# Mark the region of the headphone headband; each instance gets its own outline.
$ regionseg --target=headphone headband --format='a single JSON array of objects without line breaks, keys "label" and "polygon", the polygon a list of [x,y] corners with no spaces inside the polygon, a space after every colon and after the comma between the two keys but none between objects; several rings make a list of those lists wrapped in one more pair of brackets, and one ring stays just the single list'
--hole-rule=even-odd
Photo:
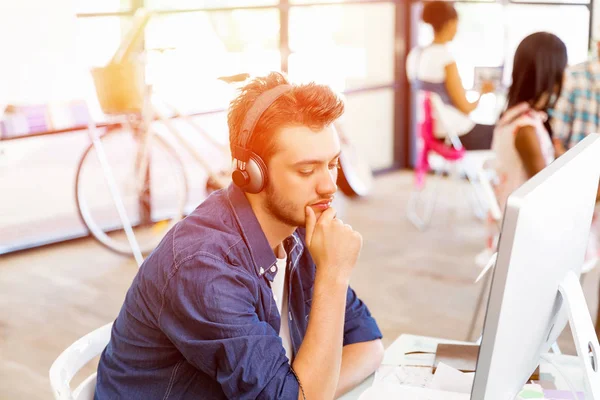
[{"label": "headphone headband", "polygon": [[258,96],[244,118],[241,130],[240,144],[234,147],[232,156],[236,159],[243,162],[247,162],[250,157],[249,151],[247,148],[249,140],[258,121],[264,112],[280,97],[287,92],[291,90],[294,86],[287,84],[282,84],[266,91]]}]

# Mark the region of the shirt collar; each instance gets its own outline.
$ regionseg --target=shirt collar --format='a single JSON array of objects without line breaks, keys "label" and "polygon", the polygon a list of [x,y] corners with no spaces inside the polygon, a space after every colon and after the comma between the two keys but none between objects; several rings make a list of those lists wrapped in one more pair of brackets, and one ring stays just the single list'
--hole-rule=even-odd
[{"label": "shirt collar", "polygon": [[[267,239],[243,191],[233,183],[227,189],[227,195],[244,240],[247,243],[254,265],[255,272],[259,275],[264,276],[272,282],[277,272],[276,263],[277,259],[269,244]],[[305,248],[296,230],[292,235],[285,239],[283,243],[288,259],[288,265],[291,259],[294,264]]]},{"label": "shirt collar", "polygon": [[[304,247],[300,238],[298,231],[295,231],[292,235],[286,238],[283,242],[283,246],[286,253],[286,268],[293,268],[296,264],[298,260],[304,249]],[[278,266],[276,263],[264,271],[263,275],[272,283],[278,272]]]}]

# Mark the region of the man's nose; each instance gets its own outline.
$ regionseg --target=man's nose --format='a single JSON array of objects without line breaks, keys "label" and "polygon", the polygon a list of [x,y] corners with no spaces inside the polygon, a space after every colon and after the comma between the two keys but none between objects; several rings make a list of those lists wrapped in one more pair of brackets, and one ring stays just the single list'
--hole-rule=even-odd
[{"label": "man's nose", "polygon": [[338,168],[332,169],[327,169],[325,173],[322,174],[318,185],[317,190],[318,194],[323,195],[329,195],[334,194],[337,190],[337,180]]}]

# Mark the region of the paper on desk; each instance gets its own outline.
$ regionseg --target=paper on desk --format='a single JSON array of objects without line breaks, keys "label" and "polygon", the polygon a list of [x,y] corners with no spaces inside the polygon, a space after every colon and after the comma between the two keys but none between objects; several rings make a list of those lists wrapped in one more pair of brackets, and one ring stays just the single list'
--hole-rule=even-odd
[{"label": "paper on desk", "polygon": [[388,384],[405,385],[419,387],[428,387],[433,377],[431,368],[425,367],[393,366],[382,365],[378,369],[375,375],[373,385]]},{"label": "paper on desk", "polygon": [[449,340],[442,340],[428,337],[409,335],[403,335],[393,342],[391,346],[386,351],[382,365],[396,365],[425,366],[432,367],[434,364],[436,350],[439,343],[468,344],[464,342]]},{"label": "paper on desk", "polygon": [[418,352],[406,354],[398,352],[390,352],[390,355],[386,350],[386,355],[382,364],[385,365],[401,365],[412,366],[429,367],[433,367],[435,359],[435,347],[432,352]]},{"label": "paper on desk", "polygon": [[432,389],[459,393],[470,394],[473,386],[474,373],[464,373],[452,367],[440,362],[428,388]]},{"label": "paper on desk", "polygon": [[396,400],[400,399],[405,400],[470,400],[470,395],[468,394],[448,392],[430,389],[390,384],[384,384],[380,385],[374,385],[364,392],[359,398],[359,400]]},{"label": "paper on desk", "polygon": [[[409,351],[418,351],[435,354],[437,346],[437,342],[421,337],[410,335],[402,335],[401,337],[395,340],[392,344],[385,352],[384,359],[382,363],[384,365],[405,365],[404,358],[405,360],[405,354]],[[433,366],[433,361],[430,365]]]}]

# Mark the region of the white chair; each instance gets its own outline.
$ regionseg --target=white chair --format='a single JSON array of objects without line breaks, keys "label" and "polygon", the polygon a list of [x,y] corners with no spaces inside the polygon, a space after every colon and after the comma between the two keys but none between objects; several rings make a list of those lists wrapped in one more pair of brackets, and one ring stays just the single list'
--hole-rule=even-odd
[{"label": "white chair", "polygon": [[75,390],[71,391],[70,383],[72,379],[81,368],[96,356],[100,355],[109,342],[113,323],[112,322],[95,330],[79,339],[61,353],[52,365],[49,372],[50,382],[53,394],[56,400],[92,400],[94,397],[96,382],[96,372],[85,379]]}]

